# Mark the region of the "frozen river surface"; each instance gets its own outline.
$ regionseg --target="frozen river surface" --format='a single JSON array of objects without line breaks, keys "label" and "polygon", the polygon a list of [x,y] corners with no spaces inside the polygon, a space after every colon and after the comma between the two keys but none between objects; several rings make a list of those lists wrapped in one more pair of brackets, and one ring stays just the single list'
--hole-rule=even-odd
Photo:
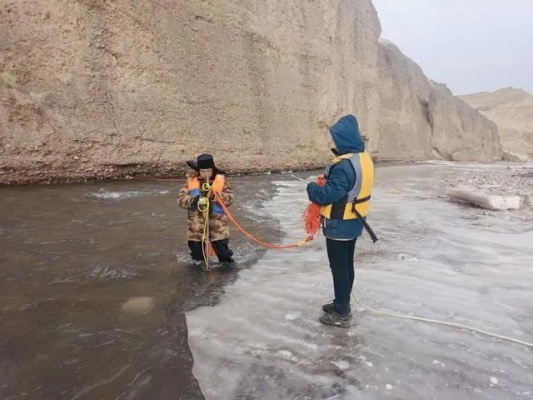
[{"label": "frozen river surface", "polygon": [[[190,346],[194,360],[193,372],[206,399],[214,399],[533,399],[533,351],[529,348],[457,329],[375,315],[353,304],[355,325],[348,330],[323,326],[318,321],[321,305],[331,299],[332,285],[326,257],[324,239],[320,238],[307,247],[294,251],[267,251],[251,269],[241,271],[238,281],[227,287],[218,304],[195,309],[186,314]],[[450,173],[502,167],[421,165],[379,168],[370,221],[381,240],[373,245],[366,235],[358,242],[356,250],[356,293],[365,304],[378,309],[459,323],[533,342],[533,221],[519,212],[489,212],[450,202],[443,196],[446,188],[439,180]],[[302,239],[300,215],[307,202],[304,182],[278,175],[272,183],[277,187],[277,195],[260,210],[281,222],[284,244]]]}]

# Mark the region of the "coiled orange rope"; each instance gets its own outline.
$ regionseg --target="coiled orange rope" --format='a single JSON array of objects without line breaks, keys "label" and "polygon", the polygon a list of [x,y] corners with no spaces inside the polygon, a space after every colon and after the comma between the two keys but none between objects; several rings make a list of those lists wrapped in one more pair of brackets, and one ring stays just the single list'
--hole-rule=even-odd
[{"label": "coiled orange rope", "polygon": [[[317,203],[310,202],[306,208],[303,213],[303,218],[305,226],[306,233],[312,237],[317,233],[320,228],[321,224],[320,217],[320,207]],[[325,185],[325,178],[322,176],[318,176],[316,183],[320,186]]]}]

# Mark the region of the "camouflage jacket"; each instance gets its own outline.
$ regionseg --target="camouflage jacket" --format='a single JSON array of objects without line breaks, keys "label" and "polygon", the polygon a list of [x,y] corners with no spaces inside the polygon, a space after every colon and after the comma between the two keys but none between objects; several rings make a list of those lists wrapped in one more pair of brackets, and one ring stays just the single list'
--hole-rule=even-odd
[{"label": "camouflage jacket", "polygon": [[[184,185],[180,190],[178,195],[177,202],[180,207],[188,210],[187,231],[187,240],[192,241],[202,241],[205,223],[204,214],[190,204],[195,197],[190,195],[186,181]],[[230,235],[229,220],[225,214],[220,214],[210,213],[209,218],[209,240],[214,241],[228,239]],[[226,179],[220,196],[226,206],[232,205],[234,195],[233,190]],[[197,176],[197,173],[190,173],[187,177],[192,177]],[[212,198],[210,201],[216,203],[216,200]]]}]

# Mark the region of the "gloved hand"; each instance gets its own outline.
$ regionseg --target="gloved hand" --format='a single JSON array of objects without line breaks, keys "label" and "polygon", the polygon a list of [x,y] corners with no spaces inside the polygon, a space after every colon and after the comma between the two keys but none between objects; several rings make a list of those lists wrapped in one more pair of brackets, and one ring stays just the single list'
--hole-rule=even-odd
[{"label": "gloved hand", "polygon": [[190,201],[190,206],[195,208],[197,207],[200,196],[201,195],[197,195],[193,197],[192,197]]}]

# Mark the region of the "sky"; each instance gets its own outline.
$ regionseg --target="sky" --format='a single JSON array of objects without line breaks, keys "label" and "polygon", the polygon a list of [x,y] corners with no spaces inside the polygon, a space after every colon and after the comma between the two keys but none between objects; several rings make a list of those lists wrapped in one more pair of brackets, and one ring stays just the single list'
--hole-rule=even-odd
[{"label": "sky", "polygon": [[533,0],[372,0],[378,12],[382,27],[382,37],[392,41],[408,56],[418,63],[430,79],[444,83],[457,95],[486,91],[492,91],[507,87],[522,88],[533,94]]}]

